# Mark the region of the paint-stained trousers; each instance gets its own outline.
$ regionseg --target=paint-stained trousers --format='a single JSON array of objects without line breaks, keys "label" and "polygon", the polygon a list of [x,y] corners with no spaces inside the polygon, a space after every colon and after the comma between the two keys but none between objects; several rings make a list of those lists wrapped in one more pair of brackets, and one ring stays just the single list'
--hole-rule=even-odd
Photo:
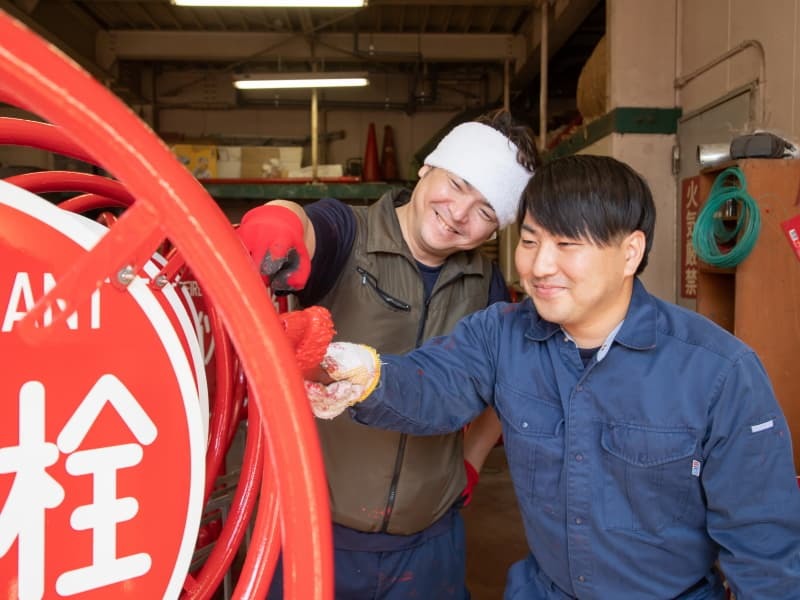
[{"label": "paint-stained trousers", "polygon": [[[402,547],[391,549],[386,545],[386,536],[361,533],[334,525],[335,600],[422,600],[437,599],[470,600],[465,581],[465,535],[463,519],[456,508],[428,529],[412,536],[395,536]],[[279,562],[267,600],[281,600],[282,596],[282,566]]]}]

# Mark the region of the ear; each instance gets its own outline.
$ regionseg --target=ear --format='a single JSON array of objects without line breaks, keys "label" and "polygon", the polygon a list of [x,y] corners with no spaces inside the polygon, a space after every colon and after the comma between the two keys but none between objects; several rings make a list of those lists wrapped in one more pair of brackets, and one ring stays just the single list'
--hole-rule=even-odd
[{"label": "ear", "polygon": [[629,234],[623,239],[622,246],[625,258],[625,263],[624,274],[627,276],[634,276],[644,256],[646,245],[645,235],[642,231],[638,230]]},{"label": "ear", "polygon": [[419,178],[421,178],[425,176],[432,168],[430,165],[425,164],[419,169],[418,174]]}]

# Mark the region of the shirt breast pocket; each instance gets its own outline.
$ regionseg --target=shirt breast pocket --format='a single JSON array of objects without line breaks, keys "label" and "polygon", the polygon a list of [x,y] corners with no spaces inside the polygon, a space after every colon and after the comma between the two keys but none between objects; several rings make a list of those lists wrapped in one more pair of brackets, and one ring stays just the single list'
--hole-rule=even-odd
[{"label": "shirt breast pocket", "polygon": [[564,438],[564,418],[561,406],[547,402],[530,393],[526,393],[502,384],[498,384],[496,408],[503,422],[504,445],[516,491],[521,501],[532,500],[551,500],[557,496],[563,460]]},{"label": "shirt breast pocket", "polygon": [[656,533],[671,523],[681,519],[687,509],[687,502],[691,485],[697,485],[697,478],[692,473],[692,463],[698,441],[691,429],[668,429],[613,423],[603,425],[600,442],[603,450],[604,472],[603,492],[605,525],[609,529],[621,529]]}]

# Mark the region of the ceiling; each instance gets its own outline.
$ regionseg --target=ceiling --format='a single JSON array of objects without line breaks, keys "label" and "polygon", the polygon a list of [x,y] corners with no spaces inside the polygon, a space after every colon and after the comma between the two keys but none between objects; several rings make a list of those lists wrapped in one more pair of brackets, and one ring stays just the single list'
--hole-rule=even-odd
[{"label": "ceiling", "polygon": [[[264,103],[266,99],[234,92],[227,83],[223,93],[212,90],[215,81],[229,81],[233,74],[249,71],[300,70],[368,70],[374,83],[372,97],[353,91],[327,94],[326,101],[356,107],[385,102],[385,107],[412,112],[424,110],[480,109],[502,101],[506,88],[512,110],[532,116],[538,114],[542,14],[539,0],[371,0],[363,9],[307,8],[190,8],[174,6],[167,0],[0,0],[0,7],[66,52],[130,104],[239,107]],[[548,85],[551,107],[574,107],[575,87],[579,71],[605,30],[605,0],[549,0]]]}]

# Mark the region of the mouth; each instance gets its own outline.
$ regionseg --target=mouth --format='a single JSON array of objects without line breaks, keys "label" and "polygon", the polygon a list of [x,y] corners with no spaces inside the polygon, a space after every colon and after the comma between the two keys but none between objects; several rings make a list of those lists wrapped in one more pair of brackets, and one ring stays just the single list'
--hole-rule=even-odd
[{"label": "mouth", "polygon": [[434,211],[436,216],[437,220],[444,230],[448,232],[456,235],[460,235],[460,231],[456,229],[451,226],[443,219],[441,215],[438,211]]},{"label": "mouth", "polygon": [[541,283],[535,283],[531,286],[535,296],[544,299],[550,299],[556,297],[566,289],[564,286]]}]

